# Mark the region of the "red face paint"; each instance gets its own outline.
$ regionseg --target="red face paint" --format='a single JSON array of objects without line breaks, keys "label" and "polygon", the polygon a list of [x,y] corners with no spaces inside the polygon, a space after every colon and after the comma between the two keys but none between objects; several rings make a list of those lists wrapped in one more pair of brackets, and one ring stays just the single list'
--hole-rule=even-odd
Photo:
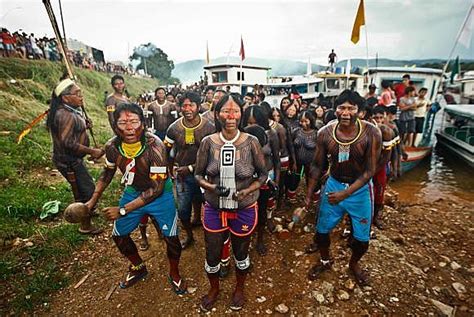
[{"label": "red face paint", "polygon": [[129,143],[135,143],[139,141],[143,133],[144,129],[143,123],[140,121],[140,117],[136,114],[128,111],[123,111],[120,115],[116,123],[117,127],[117,132],[120,137],[124,142]]},{"label": "red face paint", "polygon": [[219,120],[221,124],[224,129],[233,129],[238,127],[241,117],[241,110],[240,108],[233,100],[229,100],[221,109],[219,113]]}]

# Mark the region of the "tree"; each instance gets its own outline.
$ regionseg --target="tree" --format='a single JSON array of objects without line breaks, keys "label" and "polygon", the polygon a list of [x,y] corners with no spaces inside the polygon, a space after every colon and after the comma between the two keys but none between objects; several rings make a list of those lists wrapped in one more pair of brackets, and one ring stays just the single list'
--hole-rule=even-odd
[{"label": "tree", "polygon": [[169,60],[167,54],[153,44],[149,43],[147,44],[143,44],[135,48],[133,54],[130,58],[131,62],[136,65],[136,70],[142,69],[148,74],[162,82],[169,82],[171,78],[171,73],[174,68],[174,64],[173,61]]}]

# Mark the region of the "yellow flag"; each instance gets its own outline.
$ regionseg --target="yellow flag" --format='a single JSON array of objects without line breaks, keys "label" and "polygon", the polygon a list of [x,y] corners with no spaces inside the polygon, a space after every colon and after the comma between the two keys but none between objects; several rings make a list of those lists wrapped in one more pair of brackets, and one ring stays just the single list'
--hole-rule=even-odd
[{"label": "yellow flag", "polygon": [[361,0],[358,9],[356,17],[354,23],[351,37],[351,41],[355,44],[359,42],[360,36],[360,29],[362,25],[365,25],[364,0]]},{"label": "yellow flag", "polygon": [[209,51],[208,46],[208,42],[206,42],[206,64],[209,65],[210,63]]}]

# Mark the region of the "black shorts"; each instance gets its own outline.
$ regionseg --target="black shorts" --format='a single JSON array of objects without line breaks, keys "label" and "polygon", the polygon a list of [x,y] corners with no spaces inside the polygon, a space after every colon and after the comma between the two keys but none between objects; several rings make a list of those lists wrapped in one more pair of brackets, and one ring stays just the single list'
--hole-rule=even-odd
[{"label": "black shorts", "polygon": [[413,133],[415,133],[415,119],[411,119],[413,120],[401,121],[400,119],[399,124],[399,130],[400,134]]},{"label": "black shorts", "polygon": [[423,117],[415,117],[415,129],[416,133],[423,133],[424,121],[425,118]]}]

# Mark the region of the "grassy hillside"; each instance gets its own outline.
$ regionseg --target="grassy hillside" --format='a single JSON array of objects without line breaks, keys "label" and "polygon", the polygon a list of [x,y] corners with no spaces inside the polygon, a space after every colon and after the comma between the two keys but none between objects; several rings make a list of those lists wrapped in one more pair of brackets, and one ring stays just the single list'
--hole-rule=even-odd
[{"label": "grassy hillside", "polygon": [[[0,263],[0,279],[5,287],[0,288],[0,312],[11,311],[19,312],[47,302],[47,294],[54,290],[62,287],[68,282],[68,278],[60,268],[62,262],[88,238],[77,233],[77,225],[66,224],[62,219],[61,213],[55,217],[40,221],[39,216],[44,203],[54,200],[60,201],[60,211],[73,201],[67,182],[59,175],[53,171],[54,167],[51,161],[51,139],[43,121],[37,125],[19,146],[14,142],[19,132],[28,122],[48,108],[47,104],[52,90],[63,73],[62,65],[45,61],[26,61],[15,59],[0,59]],[[94,124],[94,131],[99,144],[103,145],[112,134],[103,105],[105,91],[111,92],[110,77],[114,74],[106,74],[88,70],[74,69],[85,98],[85,106]],[[155,89],[159,84],[156,80],[125,77],[126,85],[132,97],[146,90]],[[117,203],[120,186],[115,181],[104,198],[102,205]],[[92,174],[96,179],[100,171],[100,165],[89,165]],[[100,225],[105,226],[105,220],[95,219]]]}]

